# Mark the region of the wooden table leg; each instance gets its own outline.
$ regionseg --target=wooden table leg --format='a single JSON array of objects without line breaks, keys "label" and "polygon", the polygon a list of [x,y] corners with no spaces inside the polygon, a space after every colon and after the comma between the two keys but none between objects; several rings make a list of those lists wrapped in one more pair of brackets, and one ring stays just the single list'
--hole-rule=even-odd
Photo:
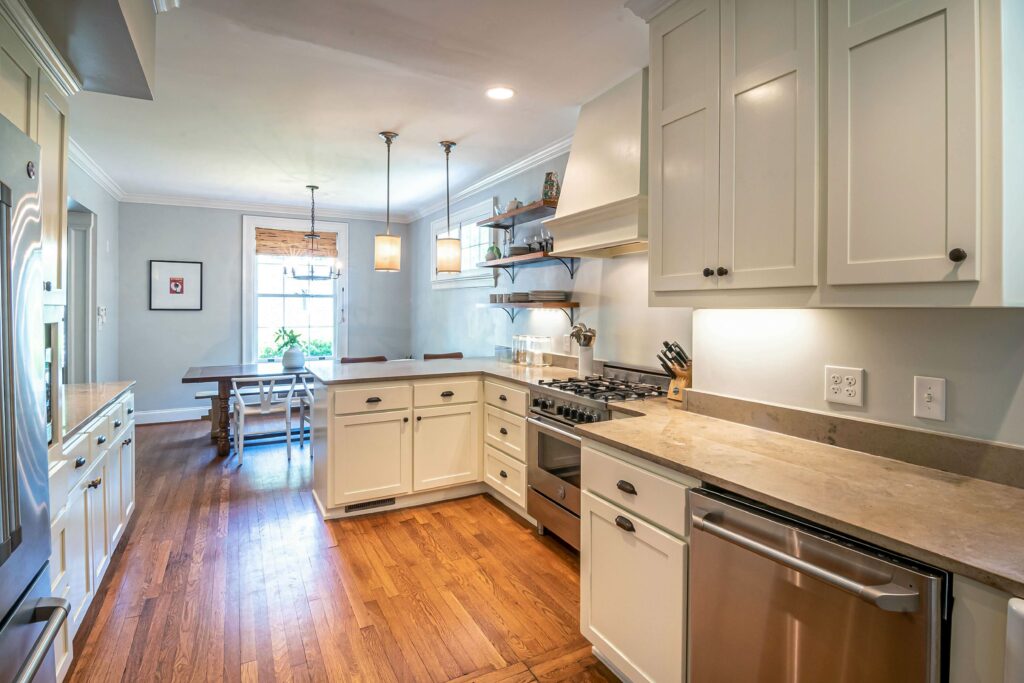
[{"label": "wooden table leg", "polygon": [[210,406],[209,419],[210,423],[211,439],[213,442],[217,442],[220,429],[220,421],[219,417],[221,412],[220,407],[220,399],[216,396],[210,398]]},{"label": "wooden table leg", "polygon": [[218,395],[217,400],[219,409],[218,420],[217,449],[218,455],[223,456],[229,455],[230,450],[229,427],[229,402],[230,382],[223,380],[218,383]]}]

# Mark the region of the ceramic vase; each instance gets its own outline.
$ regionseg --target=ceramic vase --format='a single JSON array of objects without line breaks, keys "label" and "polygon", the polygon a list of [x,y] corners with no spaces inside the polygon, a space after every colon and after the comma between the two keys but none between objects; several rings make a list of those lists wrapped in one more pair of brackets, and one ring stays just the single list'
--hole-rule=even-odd
[{"label": "ceramic vase", "polygon": [[594,353],[594,346],[580,346],[579,349],[577,375],[582,378],[595,374],[593,369]]},{"label": "ceramic vase", "polygon": [[553,171],[550,171],[545,174],[542,197],[545,200],[558,200],[560,193],[560,185],[557,172]]},{"label": "ceramic vase", "polygon": [[285,369],[303,369],[305,362],[304,354],[300,346],[293,346],[285,351],[282,358],[282,364]]}]

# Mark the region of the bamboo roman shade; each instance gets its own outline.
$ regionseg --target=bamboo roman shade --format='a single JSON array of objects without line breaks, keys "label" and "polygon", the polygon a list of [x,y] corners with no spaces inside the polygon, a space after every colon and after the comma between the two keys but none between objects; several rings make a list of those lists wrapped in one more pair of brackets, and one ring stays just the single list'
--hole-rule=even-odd
[{"label": "bamboo roman shade", "polygon": [[[310,240],[305,237],[306,231],[283,230],[257,227],[255,231],[256,255],[302,256],[309,256]],[[319,239],[315,241],[313,254],[318,257],[337,258],[337,252],[336,233],[318,231]]]}]

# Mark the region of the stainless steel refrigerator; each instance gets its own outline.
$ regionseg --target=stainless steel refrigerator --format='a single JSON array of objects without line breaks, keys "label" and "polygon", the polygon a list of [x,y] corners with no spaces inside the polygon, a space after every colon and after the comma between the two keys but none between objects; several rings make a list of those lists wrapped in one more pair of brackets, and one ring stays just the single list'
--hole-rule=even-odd
[{"label": "stainless steel refrigerator", "polygon": [[68,601],[50,597],[50,574],[48,564],[50,552],[47,439],[45,421],[43,290],[40,240],[39,147],[6,119],[0,116],[0,620],[0,683],[52,682],[55,678],[52,643],[68,614]]}]

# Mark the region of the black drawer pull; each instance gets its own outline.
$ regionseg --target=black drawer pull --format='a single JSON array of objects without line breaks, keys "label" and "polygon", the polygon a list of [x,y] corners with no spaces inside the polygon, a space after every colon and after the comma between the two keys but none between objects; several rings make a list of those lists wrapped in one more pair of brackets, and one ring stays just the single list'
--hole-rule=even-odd
[{"label": "black drawer pull", "polygon": [[421,421],[422,421],[422,416],[417,416],[416,419],[418,422]]},{"label": "black drawer pull", "polygon": [[502,478],[508,478],[508,474],[505,470],[501,470],[499,473]]},{"label": "black drawer pull", "polygon": [[103,435],[101,435],[97,437],[96,441],[97,445],[101,445],[103,444],[107,441],[107,437]]},{"label": "black drawer pull", "polygon": [[89,488],[95,489],[99,487],[102,482],[102,478],[96,478],[88,483],[87,486]]},{"label": "black drawer pull", "polygon": [[132,415],[135,411],[133,407],[127,409],[127,413],[128,415]]},{"label": "black drawer pull", "polygon": [[367,398],[365,402],[368,404],[374,404],[379,403],[383,400],[379,397],[374,396],[372,397]]},{"label": "black drawer pull", "polygon": [[506,395],[502,394],[497,398],[502,401],[506,401],[508,400]]},{"label": "black drawer pull", "polygon": [[454,392],[449,390],[443,392],[439,395],[443,398],[449,398],[454,396]]},{"label": "black drawer pull", "polygon": [[619,480],[616,485],[619,490],[625,493],[632,495],[638,495],[635,486],[630,482],[623,480]]},{"label": "black drawer pull", "polygon": [[75,468],[81,468],[87,464],[87,459],[83,456],[79,456],[75,461]]},{"label": "black drawer pull", "polygon": [[121,420],[115,420],[113,424],[113,425],[115,429],[120,427],[123,424]]},{"label": "black drawer pull", "polygon": [[499,430],[500,434],[504,435],[508,435],[508,431],[506,428],[502,427]]},{"label": "black drawer pull", "polygon": [[615,518],[615,522],[617,526],[624,530],[628,532],[635,532],[635,527],[631,520],[623,516],[620,515]]},{"label": "black drawer pull", "polygon": [[53,290],[53,288],[52,281],[44,281],[43,286],[44,291],[49,292]]}]

